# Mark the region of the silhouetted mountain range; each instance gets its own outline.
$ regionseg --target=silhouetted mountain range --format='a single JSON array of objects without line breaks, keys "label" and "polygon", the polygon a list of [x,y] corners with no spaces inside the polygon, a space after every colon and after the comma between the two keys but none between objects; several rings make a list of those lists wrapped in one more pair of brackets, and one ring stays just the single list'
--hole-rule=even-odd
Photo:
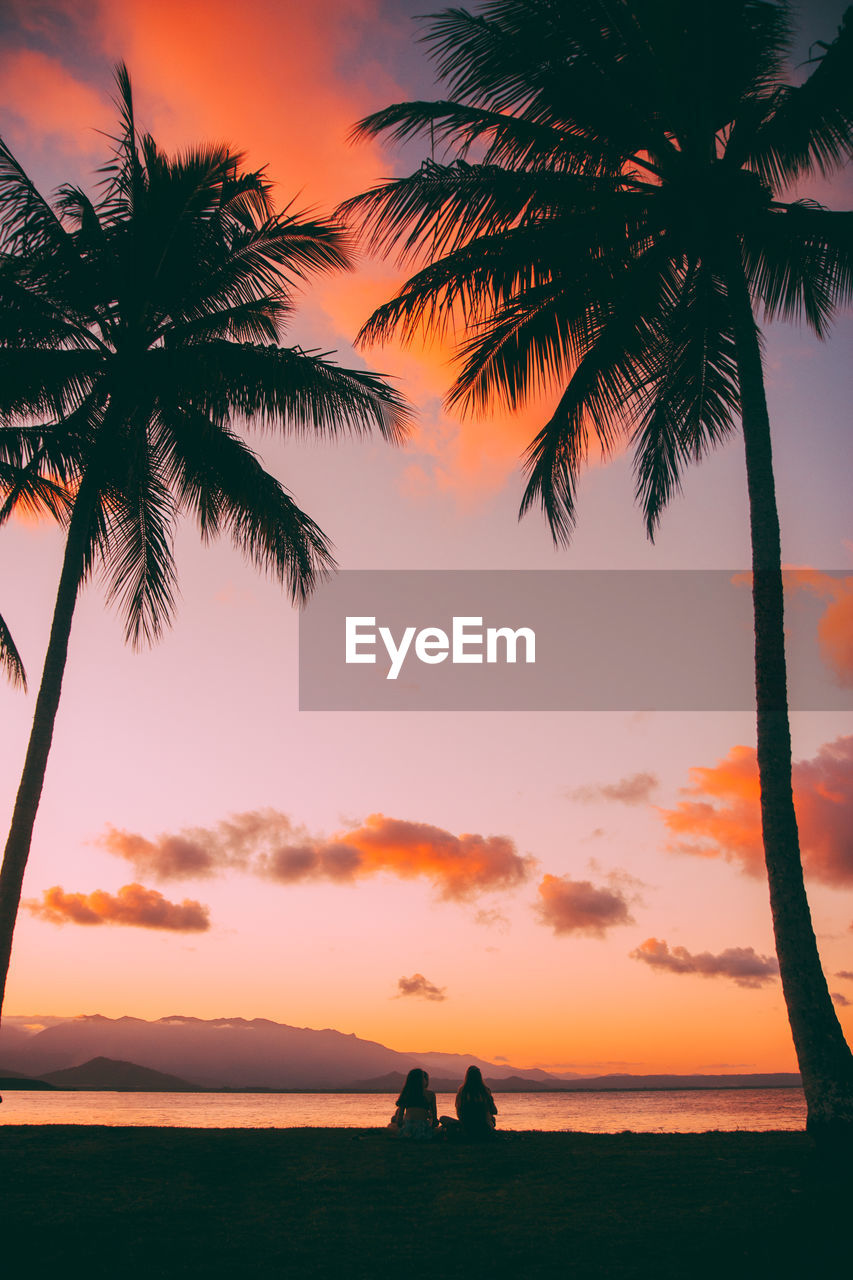
[{"label": "silhouetted mountain range", "polygon": [[102,1057],[98,1057],[79,1066],[66,1068],[50,1073],[42,1078],[53,1086],[68,1090],[102,1090],[136,1092],[171,1092],[194,1091],[196,1086],[176,1076],[161,1072],[133,1063]]},{"label": "silhouetted mountain range", "polygon": [[463,1055],[436,1052],[405,1053],[337,1031],[293,1027],[267,1020],[234,1018],[206,1020],[176,1015],[155,1021],[126,1017],[111,1019],[95,1014],[66,1019],[5,1018],[0,1031],[0,1072],[38,1077],[62,1088],[95,1088],[120,1090],[175,1091],[186,1089],[387,1091],[397,1093],[408,1070],[418,1065],[430,1072],[432,1088],[439,1092],[455,1092],[468,1065],[478,1065],[493,1089],[502,1091],[655,1089],[794,1086],[800,1078],[792,1073],[737,1075],[610,1075],[595,1077],[559,1075],[537,1068],[526,1069]]},{"label": "silhouetted mountain range", "polygon": [[[179,1078],[192,1086],[214,1088],[317,1089],[348,1089],[362,1081],[395,1072],[405,1075],[412,1066],[423,1066],[431,1073],[454,1078],[456,1088],[468,1064],[475,1063],[492,1079],[518,1074],[520,1069],[460,1055],[436,1053],[408,1054],[339,1031],[297,1028],[263,1019],[248,1020],[240,1018],[206,1020],[176,1015],[151,1022],[129,1017],[110,1019],[97,1014],[53,1022],[40,1030],[24,1030],[39,1023],[34,1019],[5,1020],[0,1031],[0,1064],[6,1069],[53,1080],[55,1073],[103,1059],[132,1064]],[[558,1083],[558,1078],[535,1068],[528,1073],[532,1082]]]}]

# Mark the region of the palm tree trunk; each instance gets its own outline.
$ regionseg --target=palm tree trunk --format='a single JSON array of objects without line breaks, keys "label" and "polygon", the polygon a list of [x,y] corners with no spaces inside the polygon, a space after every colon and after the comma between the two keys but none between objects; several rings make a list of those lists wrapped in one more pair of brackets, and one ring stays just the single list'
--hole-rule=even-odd
[{"label": "palm tree trunk", "polygon": [[70,521],[52,624],[28,747],[0,872],[0,1008],[1,1012],[9,966],[14,931],[36,815],[41,795],[59,701],[75,604],[83,575],[93,507],[93,487],[84,476],[76,498]]},{"label": "palm tree trunk", "polygon": [[765,395],[759,338],[739,253],[728,274],[728,289],[736,347],[746,459],[752,549],[758,768],[760,780],[762,825],[772,916],[783,990],[808,1108],[807,1128],[818,1141],[853,1138],[853,1058],[838,1021],[822,968],[804,884],[792,790],[792,766],[784,635],[780,532],[775,492],[769,419]]}]

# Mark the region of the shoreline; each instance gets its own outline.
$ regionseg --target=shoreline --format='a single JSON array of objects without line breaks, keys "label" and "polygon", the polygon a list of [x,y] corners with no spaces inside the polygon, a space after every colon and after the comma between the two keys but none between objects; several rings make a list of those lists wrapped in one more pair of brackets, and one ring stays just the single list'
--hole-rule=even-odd
[{"label": "shoreline", "polygon": [[[139,1093],[172,1095],[182,1093],[221,1095],[262,1095],[395,1096],[400,1089],[314,1088],[230,1087],[210,1088],[191,1086],[179,1089],[135,1088],[118,1088],[107,1086],[61,1086],[35,1078],[20,1083],[18,1077],[0,1077],[0,1091],[20,1092],[96,1093],[101,1092],[134,1094]],[[568,1094],[664,1093],[699,1092],[737,1092],[775,1090],[802,1090],[801,1084],[767,1084],[739,1085],[625,1086],[590,1088],[550,1088],[508,1089],[492,1088],[492,1093],[510,1096],[517,1094]],[[450,1090],[437,1090],[446,1094]]]}]

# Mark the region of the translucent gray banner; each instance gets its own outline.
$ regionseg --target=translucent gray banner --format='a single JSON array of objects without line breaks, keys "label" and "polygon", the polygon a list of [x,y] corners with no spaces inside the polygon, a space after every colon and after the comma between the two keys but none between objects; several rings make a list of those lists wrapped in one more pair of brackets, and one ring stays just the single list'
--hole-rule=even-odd
[{"label": "translucent gray banner", "polygon": [[[558,710],[601,711],[666,710],[748,710],[754,706],[753,633],[750,575],[742,571],[343,571],[317,590],[300,618],[300,710]],[[844,710],[853,708],[853,573],[846,571],[786,570],[786,636],[789,664],[789,706],[795,710]]]}]

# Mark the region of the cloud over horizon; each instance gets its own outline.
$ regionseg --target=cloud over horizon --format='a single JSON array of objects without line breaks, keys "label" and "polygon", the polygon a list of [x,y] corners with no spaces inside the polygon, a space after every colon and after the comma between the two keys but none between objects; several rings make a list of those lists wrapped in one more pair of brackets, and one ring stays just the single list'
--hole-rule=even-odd
[{"label": "cloud over horizon", "polygon": [[269,809],[234,814],[209,828],[189,828],[175,834],[166,833],[153,840],[109,826],[97,842],[108,851],[130,862],[140,872],[161,880],[209,877],[228,870],[237,870],[282,884],[322,881],[348,883],[384,872],[405,880],[422,877],[432,884],[442,900],[467,901],[481,893],[516,888],[527,880],[537,863],[533,857],[520,854],[510,837],[463,833],[458,836],[430,824],[371,814],[362,824],[342,831],[330,839],[314,836],[277,810]]},{"label": "cloud over horizon", "polygon": [[629,953],[631,958],[642,962],[653,968],[679,974],[697,974],[704,977],[729,977],[738,987],[757,988],[774,979],[778,974],[778,963],[774,957],[758,955],[752,947],[742,948],[727,948],[717,955],[707,952],[692,954],[683,946],[669,947],[666,941],[651,937]]},{"label": "cloud over horizon", "polygon": [[539,899],[534,909],[541,922],[552,928],[556,935],[580,933],[603,938],[606,931],[615,926],[634,923],[629,908],[629,901],[624,892],[617,884],[597,887],[588,880],[574,880],[569,875],[557,876],[546,874],[538,887]]},{"label": "cloud over horizon", "polygon": [[[741,870],[756,877],[765,874],[761,828],[758,772],[755,748],[740,745],[732,748],[725,758],[712,767],[697,766],[689,769],[690,784],[680,790],[684,798],[674,808],[657,810],[674,838],[667,846],[670,851],[711,858],[721,857],[739,866]],[[853,883],[853,751],[853,735],[822,745],[813,758],[793,763],[793,787],[805,873],[825,883],[838,886]]]},{"label": "cloud over horizon", "polygon": [[415,973],[409,978],[403,976],[398,979],[398,992],[394,998],[414,997],[436,1002],[447,1000],[446,989],[437,986],[420,973]]},{"label": "cloud over horizon", "polygon": [[198,901],[186,899],[179,903],[170,901],[157,891],[134,882],[121,887],[115,895],[99,889],[88,893],[68,893],[59,885],[43,890],[41,899],[26,900],[22,905],[35,917],[57,925],[69,923],[87,926],[107,924],[182,932],[204,932],[210,929],[209,908]]}]

